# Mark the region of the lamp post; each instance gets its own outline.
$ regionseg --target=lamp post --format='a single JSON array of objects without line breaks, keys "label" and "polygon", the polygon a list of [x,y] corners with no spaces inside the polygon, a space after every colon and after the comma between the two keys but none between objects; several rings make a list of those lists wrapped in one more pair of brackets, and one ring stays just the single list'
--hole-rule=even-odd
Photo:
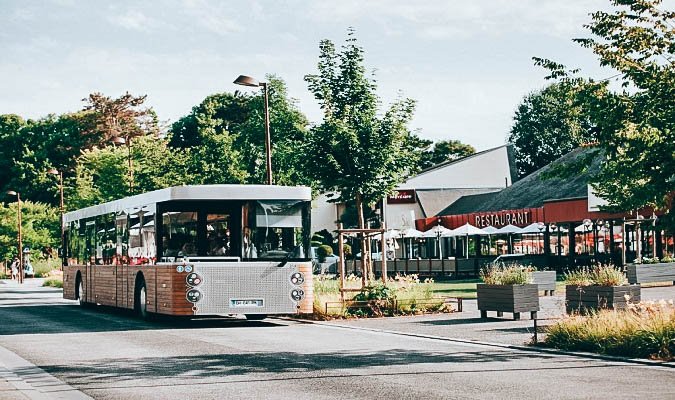
[{"label": "lamp post", "polygon": [[18,232],[17,236],[18,242],[19,271],[19,275],[18,279],[20,284],[22,284],[24,279],[23,253],[22,238],[22,209],[21,204],[20,193],[15,191],[9,190],[6,194],[17,197],[17,204],[18,208],[17,213],[17,220]]},{"label": "lamp post", "polygon": [[259,82],[255,79],[251,77],[243,75],[241,75],[232,83],[239,85],[251,87],[262,87],[264,98],[265,129],[266,166],[266,170],[267,184],[272,186],[271,148],[270,123],[268,100],[268,84],[265,82]]},{"label": "lamp post", "polygon": [[583,220],[583,231],[584,251],[586,253],[591,253],[588,249],[587,242],[587,231],[591,228],[592,222],[590,219],[587,218]]},{"label": "lamp post", "polygon": [[[58,176],[58,185],[60,197],[59,207],[60,213],[60,234],[61,244],[63,244],[64,228],[64,214],[65,210],[64,205],[64,196],[63,175],[63,171],[58,170],[54,168],[52,168],[47,171],[48,174]],[[62,269],[64,264],[65,258],[65,249],[61,249],[63,255],[62,260]]]},{"label": "lamp post", "polygon": [[131,135],[126,138],[118,136],[119,137],[115,137],[110,141],[115,145],[126,145],[128,150],[128,167],[129,173],[128,171],[129,177],[129,195],[133,195],[133,166],[132,162],[131,143],[132,145]]}]

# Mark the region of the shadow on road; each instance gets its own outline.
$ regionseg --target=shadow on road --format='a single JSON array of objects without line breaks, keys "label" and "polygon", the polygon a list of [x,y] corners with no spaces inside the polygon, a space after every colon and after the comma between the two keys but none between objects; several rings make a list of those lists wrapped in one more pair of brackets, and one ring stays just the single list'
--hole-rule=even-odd
[{"label": "shadow on road", "polygon": [[514,321],[501,318],[488,318],[482,319],[484,318],[471,318],[453,319],[433,320],[429,320],[415,321],[415,323],[441,326],[450,325],[476,324],[491,322],[491,323],[498,322],[509,323]]},{"label": "shadow on road", "polygon": [[175,318],[157,318],[147,321],[136,318],[130,311],[109,309],[102,307],[86,309],[76,305],[63,305],[35,306],[26,305],[17,307],[6,307],[0,308],[0,335],[45,334],[95,332],[121,331],[130,330],[177,329],[222,328],[253,327],[275,327],[280,325],[272,321],[249,321],[241,319],[227,318],[203,318],[199,319]]},{"label": "shadow on road", "polygon": [[[345,351],[309,354],[290,352],[260,352],[229,354],[208,354],[185,356],[101,359],[94,362],[85,362],[74,365],[43,365],[42,368],[80,387],[101,384],[100,377],[105,375],[106,387],[115,386],[131,380],[164,379],[172,379],[171,385],[181,384],[183,376],[185,385],[195,378],[217,378],[242,376],[264,373],[296,373],[338,369],[354,371],[361,368],[376,367],[390,367],[399,365],[452,363],[479,364],[492,363],[491,368],[501,371],[501,363],[506,363],[516,360],[531,359],[535,360],[552,359],[553,356],[520,352],[487,351],[473,352],[440,352],[394,349],[369,353]],[[551,368],[572,368],[565,363],[556,362]],[[485,372],[486,368],[472,368],[472,372]],[[378,371],[369,371],[368,376],[378,375]],[[538,363],[539,370],[543,367]]]}]

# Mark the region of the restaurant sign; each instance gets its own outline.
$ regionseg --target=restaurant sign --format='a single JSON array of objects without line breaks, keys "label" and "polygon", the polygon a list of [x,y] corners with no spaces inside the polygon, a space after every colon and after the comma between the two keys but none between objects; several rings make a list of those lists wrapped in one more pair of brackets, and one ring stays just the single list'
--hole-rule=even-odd
[{"label": "restaurant sign", "polygon": [[510,224],[524,226],[530,224],[532,221],[531,211],[500,211],[500,212],[481,214],[476,214],[473,218],[475,226],[481,228],[488,227],[486,226],[502,227]]},{"label": "restaurant sign", "polygon": [[387,197],[387,204],[412,204],[416,203],[415,190],[398,190],[391,195]]}]

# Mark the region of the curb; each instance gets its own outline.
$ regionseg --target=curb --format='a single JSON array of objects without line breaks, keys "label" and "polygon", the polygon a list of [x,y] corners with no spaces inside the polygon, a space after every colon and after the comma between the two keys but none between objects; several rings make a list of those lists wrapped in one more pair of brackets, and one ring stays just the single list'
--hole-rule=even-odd
[{"label": "curb", "polygon": [[32,400],[46,400],[50,399],[73,400],[92,400],[92,398],[62,381],[14,353],[0,345],[0,379],[4,379],[22,395]]},{"label": "curb", "polygon": [[541,353],[570,356],[581,358],[617,362],[655,367],[671,368],[675,369],[675,362],[658,361],[645,359],[638,359],[584,352],[578,352],[538,347],[533,347],[492,342],[479,341],[475,340],[438,336],[380,329],[357,327],[346,325],[325,323],[321,321],[305,320],[297,320],[289,317],[279,318],[308,324],[352,330],[357,330],[402,336],[451,342],[481,346],[492,347],[537,353]]}]

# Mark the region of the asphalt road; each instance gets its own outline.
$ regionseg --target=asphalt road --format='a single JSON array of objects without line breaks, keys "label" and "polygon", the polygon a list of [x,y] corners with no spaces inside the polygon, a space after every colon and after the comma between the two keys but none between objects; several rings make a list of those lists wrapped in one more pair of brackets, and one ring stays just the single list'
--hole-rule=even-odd
[{"label": "asphalt road", "polygon": [[[565,356],[528,352],[448,341],[410,337],[400,335],[274,319],[258,322],[224,319],[144,322],[124,313],[81,308],[71,302],[60,300],[60,291],[33,287],[18,288],[0,284],[0,345],[71,386],[96,399],[232,399],[236,398],[313,399],[544,399],[548,398],[591,399],[675,399],[675,370],[662,367],[651,367]],[[0,368],[4,361],[0,351]]]}]

